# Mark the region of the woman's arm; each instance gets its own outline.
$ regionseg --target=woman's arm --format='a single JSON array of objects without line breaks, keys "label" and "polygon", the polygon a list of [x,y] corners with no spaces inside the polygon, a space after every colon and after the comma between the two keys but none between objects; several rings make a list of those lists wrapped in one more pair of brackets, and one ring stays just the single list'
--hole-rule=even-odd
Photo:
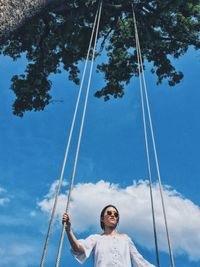
[{"label": "woman's arm", "polygon": [[78,241],[73,232],[71,228],[71,223],[70,218],[68,214],[68,213],[65,212],[63,215],[62,222],[65,228],[67,236],[72,248],[75,252],[82,253],[84,253],[85,252],[83,248],[79,242]]}]

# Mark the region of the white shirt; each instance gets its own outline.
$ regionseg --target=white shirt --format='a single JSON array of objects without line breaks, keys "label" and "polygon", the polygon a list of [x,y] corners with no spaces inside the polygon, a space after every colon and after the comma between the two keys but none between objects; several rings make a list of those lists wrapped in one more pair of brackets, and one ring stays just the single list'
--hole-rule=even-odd
[{"label": "white shirt", "polygon": [[84,249],[85,253],[77,253],[72,250],[71,251],[75,257],[80,263],[84,263],[86,259],[90,256],[92,251],[94,258],[94,267],[129,267],[133,266],[134,267],[155,267],[155,266],[146,261],[142,256],[137,250],[135,246],[131,240],[128,236],[123,234],[107,235],[101,235],[95,234],[90,236],[84,240],[83,239],[79,240],[80,243]]}]

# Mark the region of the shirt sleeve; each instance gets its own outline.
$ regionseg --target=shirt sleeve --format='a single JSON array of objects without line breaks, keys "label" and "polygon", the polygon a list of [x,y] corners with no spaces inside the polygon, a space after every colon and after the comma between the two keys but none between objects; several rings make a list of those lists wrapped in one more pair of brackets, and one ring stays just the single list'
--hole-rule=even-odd
[{"label": "shirt sleeve", "polygon": [[131,257],[132,262],[134,267],[155,267],[155,265],[153,265],[144,259],[142,255],[139,253],[131,239],[129,237],[129,245]]},{"label": "shirt sleeve", "polygon": [[90,255],[95,246],[96,242],[96,240],[95,235],[91,235],[87,238],[85,239],[81,239],[77,241],[80,243],[84,250],[84,252],[75,252],[71,247],[71,252],[72,254],[79,263],[83,264]]}]

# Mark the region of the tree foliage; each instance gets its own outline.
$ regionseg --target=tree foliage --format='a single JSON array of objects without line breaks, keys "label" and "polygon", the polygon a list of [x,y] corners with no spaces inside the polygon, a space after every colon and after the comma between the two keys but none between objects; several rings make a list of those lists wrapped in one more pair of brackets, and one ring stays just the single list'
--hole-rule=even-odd
[{"label": "tree foliage", "polygon": [[[116,98],[124,96],[124,86],[129,83],[132,76],[138,76],[138,70],[135,47],[134,28],[132,14],[132,4],[134,4],[134,8],[136,15],[143,59],[153,64],[152,73],[156,73],[158,85],[166,78],[170,86],[173,86],[181,81],[184,74],[176,70],[172,63],[173,58],[177,59],[186,52],[191,44],[196,49],[200,48],[199,32],[200,26],[199,20],[200,16],[200,0],[151,0],[140,0],[136,1],[122,0],[103,0],[103,12],[100,25],[99,40],[101,43],[101,47],[97,54],[99,57],[104,47],[108,57],[108,62],[99,65],[98,70],[104,73],[106,84],[104,88],[97,88],[96,97],[103,97],[107,101],[112,95]],[[51,83],[48,76],[53,73],[59,73],[63,67],[68,73],[69,77],[75,84],[79,83],[79,71],[78,64],[86,57],[90,36],[95,14],[97,9],[98,1],[92,0],[82,1],[84,0],[62,0],[50,5],[42,10],[40,14],[32,18],[15,32],[10,35],[8,40],[0,45],[0,51],[5,55],[9,55],[15,60],[25,54],[28,61],[25,73],[21,75],[15,75],[12,79],[11,89],[15,92],[16,99],[13,105],[13,113],[19,116],[23,116],[24,112],[28,110],[42,110],[52,101],[50,93]]]}]

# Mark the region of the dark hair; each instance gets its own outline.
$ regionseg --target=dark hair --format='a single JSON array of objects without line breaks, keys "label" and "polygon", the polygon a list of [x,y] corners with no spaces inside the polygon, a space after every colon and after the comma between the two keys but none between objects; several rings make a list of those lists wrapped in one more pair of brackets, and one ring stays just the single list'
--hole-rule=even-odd
[{"label": "dark hair", "polygon": [[108,207],[112,207],[113,208],[117,211],[118,215],[116,227],[119,222],[119,212],[117,208],[113,205],[110,204],[110,205],[105,206],[102,210],[100,216],[100,224],[102,229],[104,230],[105,228],[104,222],[102,220],[104,216],[105,211]]}]

